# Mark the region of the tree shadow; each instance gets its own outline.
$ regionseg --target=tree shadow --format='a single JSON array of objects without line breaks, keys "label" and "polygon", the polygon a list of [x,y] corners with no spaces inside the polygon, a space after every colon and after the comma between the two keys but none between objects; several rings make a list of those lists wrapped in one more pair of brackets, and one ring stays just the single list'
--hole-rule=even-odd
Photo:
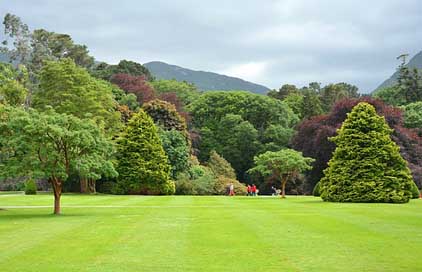
[{"label": "tree shadow", "polygon": [[3,213],[11,210],[4,209],[0,209],[0,220],[15,220],[36,219],[54,219],[65,218],[82,217],[91,216],[90,214],[78,213],[63,213],[59,215],[57,215],[48,212],[44,213]]}]

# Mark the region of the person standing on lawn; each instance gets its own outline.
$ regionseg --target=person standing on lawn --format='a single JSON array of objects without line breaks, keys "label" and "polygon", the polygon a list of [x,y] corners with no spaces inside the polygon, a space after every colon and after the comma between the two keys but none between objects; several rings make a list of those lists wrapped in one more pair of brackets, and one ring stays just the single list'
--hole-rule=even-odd
[{"label": "person standing on lawn", "polygon": [[252,187],[252,195],[255,196],[256,196],[257,189],[255,184],[253,184]]},{"label": "person standing on lawn", "polygon": [[252,194],[252,189],[250,185],[248,183],[247,188],[247,196],[251,196]]},{"label": "person standing on lawn", "polygon": [[234,196],[235,195],[234,190],[234,186],[231,182],[229,189],[230,188],[229,196],[230,194],[230,196]]}]

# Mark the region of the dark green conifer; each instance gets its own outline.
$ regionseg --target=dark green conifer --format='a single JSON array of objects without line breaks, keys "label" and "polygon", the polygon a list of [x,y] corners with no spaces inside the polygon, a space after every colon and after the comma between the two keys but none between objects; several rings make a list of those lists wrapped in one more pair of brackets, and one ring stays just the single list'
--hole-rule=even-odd
[{"label": "dark green conifer", "polygon": [[173,194],[175,190],[174,184],[170,179],[170,166],[166,155],[159,137],[157,129],[152,119],[143,110],[139,110],[129,121],[126,128],[121,136],[118,140],[118,152],[117,156],[118,162],[117,171],[119,172],[118,183],[118,193],[141,194]]},{"label": "dark green conifer", "polygon": [[407,163],[399,153],[399,147],[390,139],[391,130],[383,117],[379,116],[372,105],[363,102],[354,107],[338,132],[337,136],[330,139],[337,145],[328,167],[324,172],[325,176],[321,179],[320,186],[321,197],[326,201],[343,202],[385,202],[402,203],[407,202],[411,199],[413,182]]}]

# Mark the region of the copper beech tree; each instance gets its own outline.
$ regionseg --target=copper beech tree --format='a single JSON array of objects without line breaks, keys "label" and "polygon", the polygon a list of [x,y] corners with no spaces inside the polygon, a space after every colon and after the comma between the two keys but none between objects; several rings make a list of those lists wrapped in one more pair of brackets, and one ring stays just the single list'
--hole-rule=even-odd
[{"label": "copper beech tree", "polygon": [[52,111],[41,113],[34,110],[25,111],[19,108],[0,106],[0,170],[1,176],[12,177],[19,177],[23,176],[45,178],[51,183],[54,194],[54,214],[60,214],[60,200],[64,183],[71,172],[77,172],[82,177],[89,180],[97,180],[104,176],[117,176],[109,157],[112,153],[112,145],[106,138],[101,130],[91,120],[83,120],[67,114],[59,114]]},{"label": "copper beech tree", "polygon": [[268,151],[264,153],[254,157],[254,161],[256,166],[252,168],[247,172],[252,173],[258,173],[264,176],[274,175],[279,177],[281,181],[281,195],[284,199],[285,195],[285,188],[286,184],[290,179],[296,177],[300,173],[304,171],[312,169],[311,165],[314,159],[302,156],[302,153],[291,149],[284,149],[276,152]]}]

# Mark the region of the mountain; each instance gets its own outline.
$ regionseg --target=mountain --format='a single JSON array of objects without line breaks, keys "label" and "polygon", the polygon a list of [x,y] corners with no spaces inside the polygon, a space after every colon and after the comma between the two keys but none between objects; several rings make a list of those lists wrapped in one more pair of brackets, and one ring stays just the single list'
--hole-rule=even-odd
[{"label": "mountain", "polygon": [[[406,65],[408,67],[413,68],[422,69],[422,51],[421,51],[412,58]],[[383,88],[391,86],[395,83],[398,77],[398,71],[396,71],[391,77],[386,80],[380,85],[379,85],[375,91],[380,89]]]},{"label": "mountain", "polygon": [[148,68],[153,76],[158,79],[175,79],[179,81],[186,81],[195,84],[199,89],[204,91],[213,90],[242,90],[249,91],[254,93],[263,94],[267,93],[270,89],[264,86],[246,81],[239,78],[231,77],[211,72],[197,71],[184,68],[175,65],[171,65],[163,62],[154,61],[154,62],[145,63],[144,66]]}]

